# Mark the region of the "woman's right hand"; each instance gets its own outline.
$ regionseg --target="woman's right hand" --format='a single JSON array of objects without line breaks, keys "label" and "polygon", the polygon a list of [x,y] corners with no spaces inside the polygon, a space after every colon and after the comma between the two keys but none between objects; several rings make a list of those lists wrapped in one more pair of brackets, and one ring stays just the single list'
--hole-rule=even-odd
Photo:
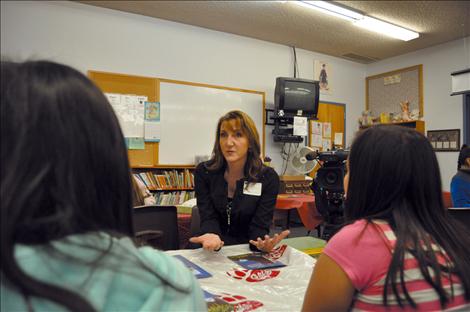
[{"label": "woman's right hand", "polygon": [[203,235],[195,237],[192,237],[188,240],[192,243],[202,244],[202,247],[206,250],[213,251],[217,251],[221,249],[224,244],[224,243],[217,234],[208,233]]}]

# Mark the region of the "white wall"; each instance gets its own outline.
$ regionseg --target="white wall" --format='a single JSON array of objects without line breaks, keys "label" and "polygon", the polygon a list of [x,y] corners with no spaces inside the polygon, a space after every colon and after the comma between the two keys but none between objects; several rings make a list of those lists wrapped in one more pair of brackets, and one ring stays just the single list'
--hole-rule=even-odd
[{"label": "white wall", "polygon": [[[461,144],[463,141],[463,114],[462,95],[454,96],[450,96],[451,92],[451,80],[450,73],[459,70],[470,68],[470,37],[466,38],[392,58],[379,62],[371,64],[367,67],[367,76],[372,75],[419,64],[423,64],[424,118],[426,130],[453,129],[461,129]],[[455,174],[457,165],[458,152],[436,152],[440,167],[443,189],[449,191],[451,178]]]},{"label": "white wall", "polygon": [[[84,72],[89,69],[129,74],[168,78],[257,90],[266,92],[267,107],[272,107],[275,81],[276,76],[293,76],[293,57],[291,47],[167,21],[70,2],[25,2],[1,1],[1,54],[18,60],[46,58],[69,64]],[[329,62],[331,66],[329,81],[334,90],[332,95],[322,95],[321,100],[346,104],[346,145],[350,144],[352,136],[357,129],[357,119],[364,107],[364,80],[366,76],[423,63],[424,81],[424,115],[427,130],[436,129],[462,128],[462,111],[461,96],[450,97],[450,72],[470,67],[469,38],[381,61],[367,66],[321,54],[298,49],[297,54],[301,78],[313,79],[313,64],[316,59]],[[451,176],[455,172],[457,153],[442,152],[438,154],[444,189],[448,190]],[[267,126],[266,131],[266,154],[270,156],[277,171],[281,171],[280,144],[272,142],[271,131],[273,127]]]},{"label": "white wall", "polygon": [[[256,90],[265,91],[267,107],[273,107],[275,78],[279,76],[293,76],[293,58],[292,49],[286,46],[148,17],[100,8],[72,2],[37,2],[1,1],[1,54],[18,60],[44,58],[69,64],[84,72],[91,69],[96,70],[190,81]],[[360,64],[320,54],[298,49],[297,54],[300,77],[313,80],[313,66],[315,59],[327,61],[331,63],[330,82],[335,92],[329,96],[322,96],[321,100],[346,103],[347,120],[356,120],[364,105],[364,88],[365,66]],[[273,158],[273,164],[278,172],[281,170],[280,143],[272,143],[271,126],[266,126],[266,154]],[[356,122],[346,122],[347,143],[356,129]]]}]

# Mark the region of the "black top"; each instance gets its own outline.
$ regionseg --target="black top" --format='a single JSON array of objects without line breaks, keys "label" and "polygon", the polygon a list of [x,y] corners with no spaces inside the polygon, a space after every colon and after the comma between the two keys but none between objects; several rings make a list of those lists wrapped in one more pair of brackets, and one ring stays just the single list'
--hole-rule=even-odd
[{"label": "black top", "polygon": [[[251,239],[255,240],[259,237],[264,239],[264,235],[269,234],[269,230],[272,220],[277,196],[279,189],[279,178],[276,172],[272,168],[265,166],[259,176],[257,183],[261,183],[261,193],[257,195],[256,187],[249,189],[244,189],[246,178],[241,179],[236,182],[236,189],[233,196],[230,214],[230,226],[227,213],[228,195],[228,185],[224,178],[225,168],[215,171],[208,170],[205,166],[206,163],[200,163],[195,170],[195,190],[201,222],[201,234],[212,233],[219,235],[226,245],[245,244]],[[250,245],[251,249],[255,246]]]}]

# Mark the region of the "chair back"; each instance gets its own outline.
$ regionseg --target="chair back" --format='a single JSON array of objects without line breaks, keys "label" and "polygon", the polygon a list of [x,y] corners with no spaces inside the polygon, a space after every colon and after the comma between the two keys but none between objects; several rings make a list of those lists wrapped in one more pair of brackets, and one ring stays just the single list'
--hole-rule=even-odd
[{"label": "chair back", "polygon": [[197,206],[195,206],[192,208],[191,215],[191,220],[190,229],[191,237],[193,236],[197,236],[201,234],[200,231],[200,218],[199,211]]},{"label": "chair back", "polygon": [[460,222],[470,231],[470,208],[466,207],[460,207],[462,208],[456,207],[450,207],[452,208],[448,208],[448,211],[453,218]]},{"label": "chair back", "polygon": [[451,196],[451,193],[446,191],[443,191],[442,194],[444,207],[447,208],[453,207]]},{"label": "chair back", "polygon": [[175,250],[179,249],[179,241],[177,217],[177,210],[176,206],[164,206],[151,205],[147,206],[140,206],[134,207],[133,219],[135,232],[138,233],[144,231],[159,231],[163,232],[163,236],[161,240],[161,245],[163,250]]}]

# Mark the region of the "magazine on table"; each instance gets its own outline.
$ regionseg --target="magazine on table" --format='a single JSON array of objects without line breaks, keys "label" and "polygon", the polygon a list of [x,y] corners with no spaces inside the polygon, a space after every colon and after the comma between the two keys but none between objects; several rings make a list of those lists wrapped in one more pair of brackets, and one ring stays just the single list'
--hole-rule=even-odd
[{"label": "magazine on table", "polygon": [[[228,256],[228,258],[244,268],[252,270],[255,269],[262,269],[283,267],[287,265],[277,259],[283,254],[285,248],[285,244],[284,246],[278,247],[275,251],[270,253],[254,252],[243,254],[238,255]],[[283,250],[279,256],[279,249]]]},{"label": "magazine on table", "polygon": [[211,274],[199,266],[183,256],[179,255],[175,255],[174,257],[178,259],[184,263],[188,268],[190,268],[196,278],[200,279],[203,278],[207,278],[212,276],[212,274]]}]

